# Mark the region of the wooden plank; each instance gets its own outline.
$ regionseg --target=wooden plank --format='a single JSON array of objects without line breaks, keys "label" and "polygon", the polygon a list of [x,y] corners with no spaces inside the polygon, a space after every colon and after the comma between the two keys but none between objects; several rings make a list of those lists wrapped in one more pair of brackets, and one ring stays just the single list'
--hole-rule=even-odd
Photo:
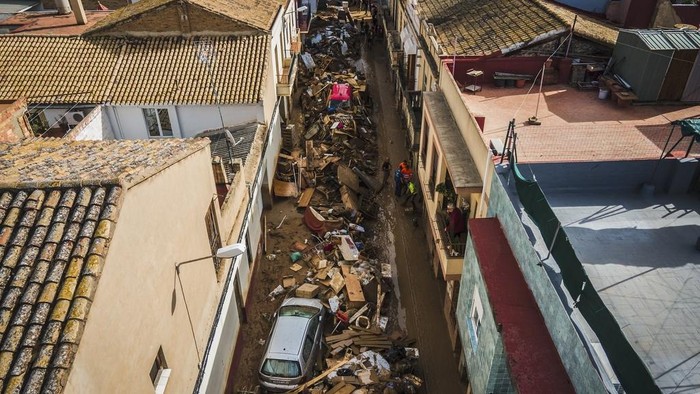
[{"label": "wooden plank", "polygon": [[345,281],[342,275],[338,272],[337,271],[331,280],[330,285],[330,286],[333,290],[335,294],[337,294],[342,290],[345,285]]},{"label": "wooden plank", "polygon": [[314,169],[315,154],[313,146],[313,140],[307,140],[305,145],[306,151],[306,168],[309,169]]},{"label": "wooden plank", "polygon": [[309,205],[311,198],[312,198],[315,191],[315,188],[311,187],[312,188],[306,188],[302,193],[298,201],[298,205],[296,205],[300,208],[305,208]]},{"label": "wooden plank", "polygon": [[337,170],[337,174],[338,180],[342,185],[345,185],[352,190],[356,192],[361,192],[360,188],[359,179],[355,173],[348,167],[343,165],[339,165]]},{"label": "wooden plank", "polygon": [[327,277],[328,273],[331,268],[330,266],[327,267],[322,269],[317,273],[315,277],[320,280],[324,280],[328,278]]},{"label": "wooden plank", "polygon": [[328,394],[336,394],[346,386],[346,382],[342,381],[341,382],[337,384],[325,393]]},{"label": "wooden plank", "polygon": [[353,339],[347,339],[347,340],[336,342],[332,344],[330,344],[331,349],[335,349],[339,347],[345,347],[349,346],[353,344]]},{"label": "wooden plank", "polygon": [[348,273],[345,277],[345,284],[348,294],[348,301],[352,303],[363,303],[366,301],[362,289],[360,282],[356,275]]},{"label": "wooden plank", "polygon": [[275,196],[282,197],[296,197],[298,194],[296,183],[292,182],[287,182],[275,179],[273,181],[273,188]]},{"label": "wooden plank", "polygon": [[288,392],[288,394],[296,394],[300,393],[308,387],[315,385],[319,381],[325,378],[327,375],[343,366],[351,358],[348,354],[342,359],[340,360],[332,366],[327,369],[322,373],[314,378],[301,385],[294,390]]},{"label": "wooden plank", "polygon": [[335,393],[338,394],[350,394],[355,391],[355,386],[354,386],[350,384],[346,384],[342,389]]},{"label": "wooden plank", "polygon": [[351,191],[347,186],[343,185],[340,187],[341,199],[345,207],[352,210],[359,211],[360,206],[359,201],[355,192]]}]

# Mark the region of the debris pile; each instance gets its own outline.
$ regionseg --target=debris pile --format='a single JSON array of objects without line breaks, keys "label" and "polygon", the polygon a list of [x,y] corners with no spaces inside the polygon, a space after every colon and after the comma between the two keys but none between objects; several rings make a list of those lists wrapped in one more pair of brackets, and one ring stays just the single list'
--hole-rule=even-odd
[{"label": "debris pile", "polygon": [[[273,189],[277,197],[297,197],[297,207],[303,214],[302,221],[310,233],[292,244],[288,253],[290,261],[289,272],[280,274],[280,282],[269,294],[270,299],[291,296],[321,299],[332,315],[325,322],[325,349],[322,372],[293,392],[344,394],[353,393],[415,393],[424,382],[413,373],[419,353],[413,340],[400,331],[391,329],[395,321],[391,317],[392,265],[381,260],[379,242],[373,229],[380,209],[375,199],[385,182],[378,174],[376,131],[370,117],[372,106],[365,76],[366,68],[361,57],[363,37],[349,16],[350,22],[343,22],[334,17],[320,16],[309,34],[301,59],[303,64],[297,77],[301,109],[304,114],[303,125],[294,125],[300,142],[296,147],[280,154]],[[286,251],[277,250],[267,255],[268,260],[282,259]]]}]

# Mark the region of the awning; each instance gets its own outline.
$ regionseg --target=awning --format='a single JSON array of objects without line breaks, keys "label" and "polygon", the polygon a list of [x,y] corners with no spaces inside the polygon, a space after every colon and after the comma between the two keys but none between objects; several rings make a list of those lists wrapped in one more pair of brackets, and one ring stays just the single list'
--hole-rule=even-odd
[{"label": "awning", "polygon": [[417,48],[416,41],[409,29],[407,24],[402,30],[400,34],[401,39],[403,48],[405,53],[415,55],[417,52]]},{"label": "awning", "polygon": [[482,180],[458,126],[452,115],[450,109],[442,92],[423,92],[423,102],[429,116],[436,136],[444,157],[450,176],[453,185],[458,192],[480,192],[482,187]]}]

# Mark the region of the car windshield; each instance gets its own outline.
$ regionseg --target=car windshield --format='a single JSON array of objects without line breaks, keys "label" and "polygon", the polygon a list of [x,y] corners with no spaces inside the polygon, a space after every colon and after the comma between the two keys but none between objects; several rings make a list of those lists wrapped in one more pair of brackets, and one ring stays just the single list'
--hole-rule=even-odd
[{"label": "car windshield", "polygon": [[318,314],[318,309],[314,307],[309,306],[293,305],[285,306],[281,307],[279,312],[279,316],[291,316],[295,317],[312,318],[317,312]]},{"label": "car windshield", "polygon": [[262,372],[266,375],[273,377],[291,378],[295,378],[301,376],[301,371],[299,363],[295,361],[272,359],[267,359],[264,363],[262,367]]}]

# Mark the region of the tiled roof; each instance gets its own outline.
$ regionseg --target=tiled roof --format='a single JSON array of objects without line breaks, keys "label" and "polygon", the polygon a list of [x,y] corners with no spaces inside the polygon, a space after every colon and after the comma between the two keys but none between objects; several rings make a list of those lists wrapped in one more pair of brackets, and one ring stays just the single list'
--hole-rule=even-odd
[{"label": "tiled roof", "polygon": [[[256,103],[261,99],[270,40],[266,35],[195,38],[180,38],[176,37],[139,39],[19,36],[0,36],[0,100],[11,100],[26,96],[29,102],[56,103],[106,103],[130,105],[158,104],[162,105],[181,104],[229,104]],[[209,59],[211,70],[201,57],[207,51],[216,54]],[[219,98],[214,97],[212,86],[216,87]]]},{"label": "tiled roof", "polygon": [[24,12],[15,14],[8,18],[0,21],[0,28],[9,29],[11,34],[53,35],[77,36],[81,34],[110,13],[103,11],[93,11],[85,10],[87,23],[83,25],[77,24],[75,13],[71,13],[66,15],[62,15],[55,13],[48,13],[44,11],[32,12]]},{"label": "tiled roof", "polygon": [[120,8],[91,28],[91,32],[99,31],[108,27],[118,25],[148,12],[173,4],[179,4],[184,3],[188,5],[199,7],[207,11],[248,25],[252,28],[264,31],[269,31],[281,5],[280,1],[274,0],[161,0],[142,0],[133,4]]},{"label": "tiled roof", "polygon": [[138,183],[189,155],[206,147],[210,142],[206,139],[172,139],[89,141],[68,141],[61,139],[52,139],[32,138],[17,144],[0,144],[0,188],[47,187],[58,185],[67,186],[79,186],[87,184],[119,183],[127,187]]},{"label": "tiled roof", "polygon": [[0,304],[0,383],[3,392],[41,393],[45,392],[58,393],[63,391],[85,327],[88,313],[94,297],[118,214],[122,188],[114,185],[43,189],[0,189],[0,289],[2,296]]},{"label": "tiled roof", "polygon": [[210,144],[206,139],[175,139],[128,141],[74,141],[33,139],[16,145],[0,145],[0,274],[0,387],[4,393],[62,393],[79,346],[117,220],[125,189]]},{"label": "tiled roof", "polygon": [[438,42],[447,54],[461,56],[484,56],[501,52],[506,53],[518,47],[549,35],[564,32],[567,27],[559,18],[543,9],[539,4],[530,0],[494,0],[490,1],[472,0],[418,0],[418,6],[421,16],[434,25]]},{"label": "tiled roof", "polygon": [[[614,26],[584,14],[578,13],[578,18],[576,18],[576,23],[574,31],[576,35],[589,39],[596,42],[610,46],[614,46],[617,40],[619,29]],[[558,4],[541,0],[535,0],[541,5],[559,18],[564,23],[570,26],[573,23],[576,12],[569,9]]]}]

